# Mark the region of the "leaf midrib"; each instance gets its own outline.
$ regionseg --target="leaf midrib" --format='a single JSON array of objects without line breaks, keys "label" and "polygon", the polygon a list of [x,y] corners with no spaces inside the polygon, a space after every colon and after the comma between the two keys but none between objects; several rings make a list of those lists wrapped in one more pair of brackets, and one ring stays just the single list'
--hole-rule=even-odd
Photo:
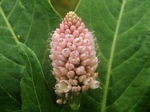
[{"label": "leaf midrib", "polygon": [[16,43],[19,44],[19,42],[16,35],[15,34],[6,16],[2,8],[0,6],[0,13],[1,13],[3,18],[4,18],[5,23],[6,21],[7,26],[13,37]]},{"label": "leaf midrib", "polygon": [[[37,93],[34,81],[33,80],[33,75],[31,77],[32,81],[31,79],[33,86],[34,90],[33,90],[35,94],[36,99],[38,104],[37,107],[38,107],[40,112],[42,112],[40,103]],[[23,50],[25,54],[28,59],[29,65],[31,69],[31,71],[32,75],[34,73],[32,69],[31,62],[30,63],[29,58],[24,49],[23,47]]]},{"label": "leaf midrib", "polygon": [[106,110],[106,103],[108,90],[109,82],[111,73],[111,69],[112,65],[114,52],[117,38],[118,33],[121,21],[121,20],[123,13],[124,8],[126,0],[123,0],[121,7],[121,8],[118,19],[115,31],[113,39],[113,43],[112,43],[110,56],[107,70],[106,80],[104,88],[103,100],[102,101],[101,112],[105,112]]}]

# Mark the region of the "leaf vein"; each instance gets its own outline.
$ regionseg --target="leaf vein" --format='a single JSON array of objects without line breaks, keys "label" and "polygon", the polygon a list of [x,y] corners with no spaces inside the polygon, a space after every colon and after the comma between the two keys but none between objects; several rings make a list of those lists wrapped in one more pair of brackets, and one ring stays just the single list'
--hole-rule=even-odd
[{"label": "leaf vein", "polygon": [[146,64],[147,64],[147,60],[144,65],[140,71],[137,75],[137,76],[134,77],[134,78],[127,87],[116,100],[114,103],[111,104],[115,104],[122,96],[130,86],[139,75],[143,70],[144,69]]},{"label": "leaf vein", "polygon": [[21,67],[25,67],[24,66],[17,63],[12,60],[11,60],[2,54],[0,52],[0,58],[4,59],[12,63]]},{"label": "leaf vein", "polygon": [[8,91],[1,86],[1,85],[0,83],[0,88],[11,98],[19,105],[21,106],[20,102],[17,101]]},{"label": "leaf vein", "polygon": [[18,0],[17,0],[13,8],[7,17],[8,21],[11,15],[15,9],[18,2]]},{"label": "leaf vein", "polygon": [[123,62],[112,70],[113,71],[119,68],[120,67],[130,59],[136,55],[142,48],[142,45],[137,51],[133,53],[130,57]]},{"label": "leaf vein", "polygon": [[101,112],[105,112],[106,110],[106,103],[108,91],[109,81],[111,73],[111,70],[113,58],[115,47],[117,37],[119,29],[119,28],[121,21],[121,20],[123,13],[126,0],[123,0],[121,7],[121,8],[117,22],[117,23],[114,35],[113,40],[112,46],[111,49],[110,57],[109,61],[108,66],[106,77],[106,82],[104,88],[104,93],[102,103]]},{"label": "leaf vein", "polygon": [[124,32],[123,32],[120,34],[118,35],[120,36],[124,34],[133,29],[134,29],[135,26],[141,22],[139,21],[142,21],[145,16],[149,11],[150,10],[149,8],[145,14],[144,12],[144,15],[131,27]]},{"label": "leaf vein", "polygon": [[35,4],[36,6],[35,0],[34,1],[34,7],[32,15],[31,21],[28,32],[26,38],[25,42],[23,43],[26,44],[27,43],[30,33],[32,27],[33,21],[35,10]]},{"label": "leaf vein", "polygon": [[7,18],[2,8],[0,6],[0,13],[2,14],[3,18],[6,23],[8,28],[10,31],[10,32],[12,35],[16,43],[19,44],[19,42],[16,35],[13,30],[8,20],[7,19]]}]

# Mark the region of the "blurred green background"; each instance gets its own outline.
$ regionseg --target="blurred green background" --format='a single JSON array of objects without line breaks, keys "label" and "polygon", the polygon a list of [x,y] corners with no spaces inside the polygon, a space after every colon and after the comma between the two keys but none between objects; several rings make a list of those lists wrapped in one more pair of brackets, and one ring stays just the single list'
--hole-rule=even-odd
[{"label": "blurred green background", "polygon": [[79,1],[80,0],[51,0],[51,3],[57,12],[63,17],[65,16],[67,12],[72,11],[74,11]]}]

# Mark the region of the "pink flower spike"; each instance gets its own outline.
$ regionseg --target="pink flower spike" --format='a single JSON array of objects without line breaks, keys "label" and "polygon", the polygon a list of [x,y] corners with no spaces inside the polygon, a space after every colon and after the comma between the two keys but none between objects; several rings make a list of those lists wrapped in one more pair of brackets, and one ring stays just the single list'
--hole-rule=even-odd
[{"label": "pink flower spike", "polygon": [[68,101],[71,100],[73,94],[79,95],[81,93],[88,90],[89,88],[94,89],[98,88],[100,83],[95,79],[98,75],[98,73],[96,73],[96,69],[98,65],[99,60],[96,56],[95,45],[97,45],[93,42],[95,42],[93,35],[93,33],[88,30],[80,17],[79,17],[72,11],[68,13],[67,14],[60,25],[59,26],[51,35],[52,36],[50,44],[50,53],[49,57],[52,61],[51,65],[53,66],[52,73],[56,79],[55,90],[56,95],[57,94],[58,98],[56,102],[59,104],[64,104]]}]

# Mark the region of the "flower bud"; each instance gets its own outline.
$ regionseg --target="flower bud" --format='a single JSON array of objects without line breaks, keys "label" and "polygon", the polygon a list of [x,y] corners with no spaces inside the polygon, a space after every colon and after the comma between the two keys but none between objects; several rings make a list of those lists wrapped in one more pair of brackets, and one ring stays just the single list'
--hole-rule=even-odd
[{"label": "flower bud", "polygon": [[65,47],[67,42],[66,43],[66,39],[61,38],[59,39],[58,40],[58,45],[62,48],[64,48]]},{"label": "flower bud", "polygon": [[94,73],[90,76],[94,79],[98,76],[98,73]]},{"label": "flower bud", "polygon": [[63,104],[63,100],[61,99],[59,99],[55,102],[58,104]]},{"label": "flower bud", "polygon": [[86,50],[86,46],[79,46],[77,49],[79,53],[84,53]]},{"label": "flower bud", "polygon": [[77,75],[81,75],[85,73],[85,69],[84,66],[81,66],[76,69],[76,73]]},{"label": "flower bud", "polygon": [[65,48],[62,50],[62,54],[64,57],[68,57],[70,54],[70,49],[69,48]]},{"label": "flower bud", "polygon": [[83,76],[80,76],[78,80],[80,81],[78,82],[82,82],[86,79],[86,75],[81,75]]},{"label": "flower bud", "polygon": [[74,38],[75,37],[78,37],[79,35],[79,31],[77,30],[76,29],[73,33]]},{"label": "flower bud", "polygon": [[70,27],[71,31],[75,31],[76,29],[77,28],[73,25]]},{"label": "flower bud", "polygon": [[81,88],[79,85],[78,87],[74,86],[73,88],[72,86],[72,91],[77,93],[78,92],[82,89]]},{"label": "flower bud", "polygon": [[68,48],[73,51],[74,50],[76,50],[76,45],[75,45],[70,42],[68,42],[67,45]]},{"label": "flower bud", "polygon": [[82,37],[78,37],[74,39],[73,42],[74,45],[79,46],[82,44]]},{"label": "flower bud", "polygon": [[79,56],[79,52],[77,51],[73,51],[70,53],[70,57],[73,58],[77,58]]},{"label": "flower bud", "polygon": [[74,69],[75,68],[74,64],[73,64],[69,62],[67,62],[65,66],[68,70]]},{"label": "flower bud", "polygon": [[72,42],[74,40],[74,36],[70,34],[66,34],[65,37],[68,42]]},{"label": "flower bud", "polygon": [[78,85],[78,81],[74,79],[71,81],[71,85],[75,85],[73,86]]},{"label": "flower bud", "polygon": [[67,73],[67,77],[70,79],[73,79],[75,75],[75,72],[74,71],[70,71]]},{"label": "flower bud", "polygon": [[81,88],[82,92],[83,92],[87,91],[89,87],[87,85],[83,85]]},{"label": "flower bud", "polygon": [[86,79],[83,81],[83,84],[88,85],[90,85],[93,79],[94,78],[90,77]]}]

